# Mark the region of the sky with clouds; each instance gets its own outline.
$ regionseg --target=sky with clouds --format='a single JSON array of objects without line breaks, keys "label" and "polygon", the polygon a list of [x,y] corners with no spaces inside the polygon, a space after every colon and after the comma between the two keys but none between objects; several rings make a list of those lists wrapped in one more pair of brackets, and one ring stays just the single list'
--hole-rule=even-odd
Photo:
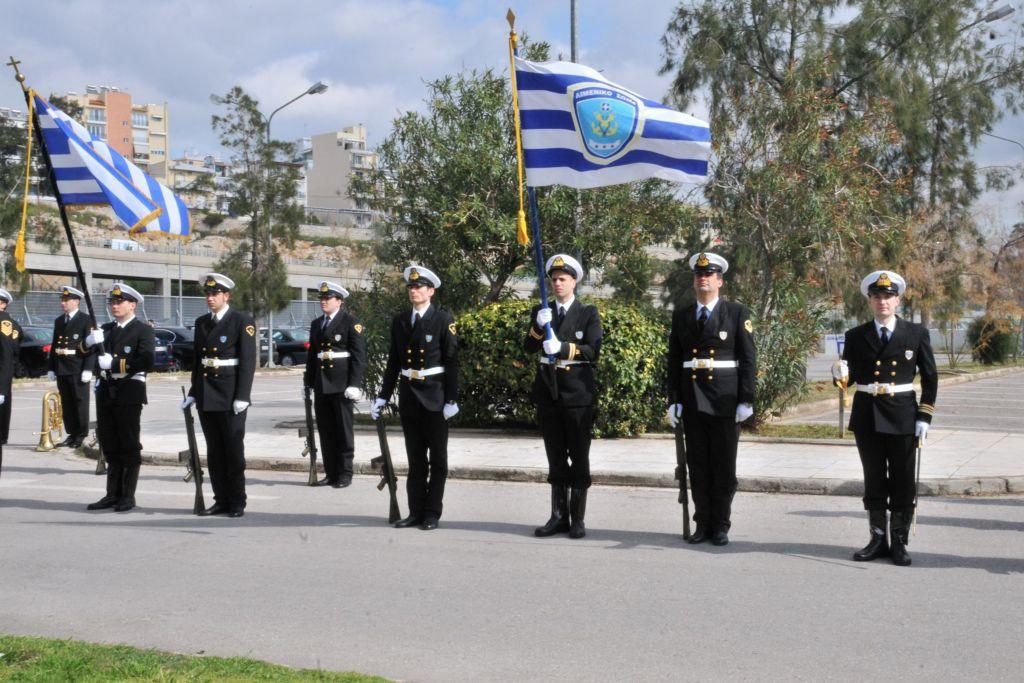
[{"label": "sky with clouds", "polygon": [[[169,103],[171,156],[188,151],[201,154],[219,151],[210,124],[210,94],[222,94],[237,83],[257,98],[267,114],[320,79],[330,86],[325,94],[305,97],[274,117],[274,138],[291,139],[364,123],[372,144],[385,137],[397,113],[422,106],[425,82],[465,68],[507,68],[507,0],[450,1],[402,0],[248,0],[125,2],[121,0],[0,0],[0,42],[4,54],[18,57],[31,85],[44,93],[83,92],[85,85],[115,85],[131,93],[135,101]],[[611,79],[652,99],[662,98],[670,78],[657,75],[661,60],[660,38],[678,0],[647,0],[617,3],[578,0],[580,61],[604,71]],[[569,0],[536,0],[515,5],[518,30],[552,45],[554,55],[570,56]],[[980,204],[1001,220],[1020,220],[1019,202],[1024,201],[1024,185],[984,196]],[[1022,165],[1024,148],[987,137],[977,152],[979,165]],[[1024,116],[1005,119],[993,133],[1024,142]],[[25,109],[20,90],[12,78],[0,91],[0,106]],[[1021,0],[1012,3],[1022,14]]]}]

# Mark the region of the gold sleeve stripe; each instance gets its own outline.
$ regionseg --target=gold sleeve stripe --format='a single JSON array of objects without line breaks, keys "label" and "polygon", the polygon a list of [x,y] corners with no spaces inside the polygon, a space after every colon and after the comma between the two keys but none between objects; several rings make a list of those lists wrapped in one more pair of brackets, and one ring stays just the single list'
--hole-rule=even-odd
[{"label": "gold sleeve stripe", "polygon": [[918,408],[919,412],[925,413],[927,414],[934,415],[934,406],[927,404],[920,404]]},{"label": "gold sleeve stripe", "polygon": [[569,347],[568,360],[574,359],[578,352],[575,344],[570,342]]},{"label": "gold sleeve stripe", "polygon": [[126,371],[126,359],[122,358],[121,360],[120,358],[120,373],[125,373]]},{"label": "gold sleeve stripe", "polygon": [[543,334],[538,333],[535,328],[531,326],[530,332],[530,336],[535,339],[539,340],[543,340],[544,337]]}]

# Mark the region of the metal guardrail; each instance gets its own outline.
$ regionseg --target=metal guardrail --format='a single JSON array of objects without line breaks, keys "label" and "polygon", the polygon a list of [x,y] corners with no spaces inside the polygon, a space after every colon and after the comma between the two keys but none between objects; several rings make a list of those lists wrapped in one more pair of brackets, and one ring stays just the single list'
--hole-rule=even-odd
[{"label": "metal guardrail", "polygon": [[[137,314],[141,318],[152,320],[159,325],[191,327],[196,318],[208,312],[204,297],[148,295]],[[22,296],[17,296],[7,311],[21,326],[37,326],[50,327],[61,313],[59,292],[41,291],[31,291]],[[321,313],[318,301],[293,300],[281,310],[274,313],[275,327],[307,327],[311,321]],[[98,320],[102,323],[113,320],[106,305],[104,292],[91,292]]]}]

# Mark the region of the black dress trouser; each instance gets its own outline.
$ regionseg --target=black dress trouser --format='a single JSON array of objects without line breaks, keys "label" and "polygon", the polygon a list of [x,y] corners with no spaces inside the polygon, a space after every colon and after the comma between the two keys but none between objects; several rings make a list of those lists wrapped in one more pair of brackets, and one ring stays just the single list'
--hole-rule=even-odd
[{"label": "black dress trouser", "polygon": [[591,484],[589,453],[592,437],[592,428],[594,412],[593,406],[565,407],[555,404],[538,405],[538,421],[542,432],[549,470],[548,482],[553,485],[561,485],[573,488],[589,488]]},{"label": "black dress trouser", "polygon": [[448,471],[447,445],[448,441],[448,426],[441,411],[428,411],[414,397],[407,400],[401,400],[399,408],[400,418],[403,430],[408,461],[407,492],[409,509],[411,517],[440,519],[443,506],[443,497]]},{"label": "black dress trouser", "polygon": [[880,510],[907,511],[913,509],[915,492],[915,436],[907,434],[889,434],[860,430],[855,432],[855,440],[863,467],[865,487],[863,502],[865,510]]},{"label": "black dress trouser", "polygon": [[207,446],[208,469],[215,502],[233,509],[244,509],[246,505],[244,441],[247,409],[236,415],[231,411],[205,411],[199,410],[200,422]]},{"label": "black dress trouser", "polygon": [[345,398],[343,393],[329,394],[314,392],[314,406],[324,468],[327,479],[333,483],[345,478],[350,480],[353,474],[354,445],[353,428],[353,402]]},{"label": "black dress trouser", "polygon": [[105,390],[101,387],[97,392],[96,400],[97,412],[97,432],[104,457],[109,465],[122,468],[141,465],[140,419],[143,405],[139,403],[118,404],[108,396],[104,396]]},{"label": "black dress trouser", "polygon": [[731,525],[731,505],[737,488],[736,467],[739,427],[734,416],[719,417],[693,410],[683,412],[683,420],[692,497],[694,504],[694,522],[713,530],[728,530]]},{"label": "black dress trouser", "polygon": [[82,438],[88,435],[89,427],[89,395],[92,384],[80,382],[80,374],[57,376],[57,385],[61,400],[61,407],[65,430],[69,437]]}]

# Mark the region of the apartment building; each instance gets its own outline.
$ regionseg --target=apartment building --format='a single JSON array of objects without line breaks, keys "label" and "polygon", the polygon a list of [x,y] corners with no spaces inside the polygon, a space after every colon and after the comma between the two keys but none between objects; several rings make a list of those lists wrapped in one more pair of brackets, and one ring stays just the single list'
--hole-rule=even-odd
[{"label": "apartment building", "polygon": [[69,92],[66,97],[83,107],[82,122],[93,136],[104,140],[115,150],[159,181],[166,183],[169,154],[167,105],[139,103],[133,102],[131,94],[113,86],[101,86],[87,85],[83,94]]},{"label": "apartment building", "polygon": [[377,154],[367,148],[367,134],[364,125],[358,124],[338,131],[316,135],[296,141],[297,159],[304,166],[304,183],[300,183],[300,195],[304,195],[307,214],[329,225],[345,225],[368,226],[371,221],[371,213],[365,205],[349,197],[349,180],[354,175],[359,176],[376,168],[378,160]]}]

